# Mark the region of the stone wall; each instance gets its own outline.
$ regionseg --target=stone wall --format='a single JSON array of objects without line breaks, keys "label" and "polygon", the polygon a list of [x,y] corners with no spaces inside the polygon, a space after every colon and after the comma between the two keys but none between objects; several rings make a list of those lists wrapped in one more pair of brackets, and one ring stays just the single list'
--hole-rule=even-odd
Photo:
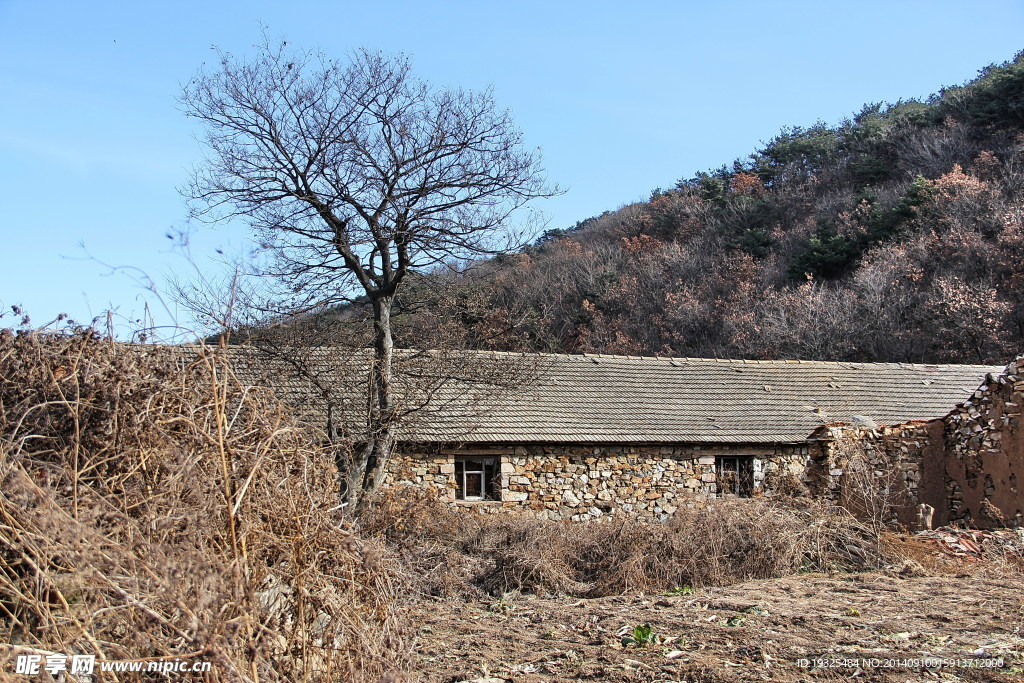
[{"label": "stone wall", "polygon": [[917,522],[917,507],[919,503],[928,503],[938,508],[944,492],[942,424],[937,422],[911,422],[894,426],[866,427],[842,424],[823,426],[811,437],[819,443],[813,450],[806,479],[813,495],[828,499],[862,516],[873,514],[866,508],[874,506],[874,514],[880,515],[882,507],[888,508],[883,521],[915,526]]},{"label": "stone wall", "polygon": [[[665,519],[679,507],[703,497],[719,495],[715,458],[726,456],[752,457],[755,495],[759,495],[775,481],[800,478],[806,471],[808,448],[803,446],[754,447],[734,446],[585,445],[490,445],[482,448],[443,449],[406,447],[394,458],[388,474],[389,483],[433,488],[445,499],[458,506],[469,506],[487,512],[515,509],[554,519],[580,520],[622,514],[648,519]],[[454,461],[455,455],[478,455],[498,458],[500,462],[500,501],[467,502],[455,500]]]},{"label": "stone wall", "polygon": [[1021,407],[1024,402],[1024,357],[1018,357],[1000,376],[992,377],[967,400],[945,418],[946,446],[946,501],[950,521],[984,527],[1017,526],[1024,524],[1024,495],[1020,489],[1024,484],[1024,433],[1021,428]]},{"label": "stone wall", "polygon": [[812,453],[808,479],[814,493],[837,500],[841,498],[846,474],[843,462],[850,452],[863,452],[880,474],[886,466],[899,468],[906,491],[906,504],[899,512],[900,521],[909,525],[917,519],[913,508],[918,503],[927,503],[935,508],[934,525],[953,524],[985,528],[1024,525],[1024,433],[1021,428],[1021,409],[1024,402],[1024,357],[1020,357],[1008,366],[1004,373],[988,379],[970,398],[954,408],[946,417],[927,422],[916,422],[875,429],[860,429],[845,424],[820,428],[813,437],[821,441]]}]

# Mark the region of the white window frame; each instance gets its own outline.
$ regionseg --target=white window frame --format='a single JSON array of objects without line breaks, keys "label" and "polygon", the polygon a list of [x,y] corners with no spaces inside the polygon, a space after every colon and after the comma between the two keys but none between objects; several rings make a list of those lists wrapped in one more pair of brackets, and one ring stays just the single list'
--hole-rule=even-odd
[{"label": "white window frame", "polygon": [[[500,458],[496,456],[484,455],[475,455],[471,453],[454,456],[455,470],[454,475],[456,486],[455,497],[457,501],[477,502],[501,501]],[[467,485],[466,474],[479,474],[481,483],[481,496],[466,496]],[[469,469],[466,465],[470,463],[474,465],[474,469]]]}]

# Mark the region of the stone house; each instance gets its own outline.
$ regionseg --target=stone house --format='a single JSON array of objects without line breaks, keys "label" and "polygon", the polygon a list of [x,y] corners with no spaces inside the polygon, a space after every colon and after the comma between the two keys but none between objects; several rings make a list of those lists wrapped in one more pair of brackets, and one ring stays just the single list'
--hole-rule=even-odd
[{"label": "stone house", "polygon": [[922,422],[946,416],[953,406],[970,398],[995,367],[979,366],[882,364],[794,361],[752,361],[567,355],[550,357],[542,376],[522,393],[506,397],[465,423],[439,412],[429,418],[443,434],[424,439],[410,428],[391,467],[391,483],[431,487],[454,504],[490,511],[520,509],[551,518],[588,519],[623,512],[647,518],[664,518],[693,496],[754,496],[804,486],[817,496],[828,492],[830,440],[819,430],[834,424],[891,425]]},{"label": "stone house", "polygon": [[[912,430],[948,416],[953,407],[970,399],[987,379],[1002,372],[1002,367],[797,361],[759,361],[590,355],[525,355],[486,352],[453,354],[402,352],[398,376],[430,378],[426,385],[406,381],[400,390],[409,408],[399,431],[400,442],[386,477],[387,485],[430,488],[456,506],[491,512],[514,509],[550,518],[589,519],[624,513],[645,518],[666,518],[682,504],[701,496],[755,496],[802,487],[817,495],[841,497],[841,444],[873,439],[900,424],[905,443],[923,443]],[[236,366],[244,356],[254,383],[274,383],[284,399],[302,408],[312,423],[324,422],[323,394],[285,364],[238,349]],[[365,400],[358,386],[346,386],[347,378],[365,377],[365,358],[341,362],[331,351],[318,350],[305,361],[338,389],[334,413],[355,416]],[[915,447],[881,452],[900,461],[908,511],[924,499],[937,503],[946,478],[919,464],[926,453]],[[504,376],[501,369],[525,363],[528,369]]]}]

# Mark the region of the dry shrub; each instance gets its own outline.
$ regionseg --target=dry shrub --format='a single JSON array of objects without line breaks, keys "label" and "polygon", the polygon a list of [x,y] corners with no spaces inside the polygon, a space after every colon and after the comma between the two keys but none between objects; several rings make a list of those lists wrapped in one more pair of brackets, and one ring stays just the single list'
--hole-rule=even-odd
[{"label": "dry shrub", "polygon": [[760,499],[748,500],[717,499],[689,508],[683,507],[665,524],[619,521],[592,525],[584,532],[578,557],[588,562],[582,566],[584,579],[592,583],[591,595],[607,595],[636,590],[656,591],[685,586],[720,586],[753,579],[779,577],[806,570],[860,569],[881,561],[868,529],[841,510],[803,501],[796,505]]},{"label": "dry shrub", "polygon": [[639,522],[629,519],[618,519],[596,524],[591,524],[581,530],[577,544],[577,556],[582,577],[592,585],[588,595],[601,596],[627,592],[649,590],[656,582],[660,588],[664,582],[652,575],[652,565],[657,563],[657,557],[661,554],[659,548],[666,536],[667,527],[663,525]]},{"label": "dry shrub", "polygon": [[580,525],[542,520],[519,514],[481,514],[471,509],[455,510],[434,492],[407,486],[387,489],[378,493],[359,521],[361,534],[380,538],[401,554],[406,564],[414,569],[419,593],[432,596],[480,598],[482,589],[492,594],[527,590],[537,592],[579,592],[588,588],[570,579],[573,569],[565,561],[572,548],[566,546]]},{"label": "dry shrub", "polygon": [[479,564],[465,552],[481,527],[478,515],[461,514],[440,500],[436,492],[410,486],[392,488],[386,488],[375,495],[358,520],[360,536],[379,539],[401,558],[403,565],[408,567],[409,588],[424,596],[450,598],[480,598],[480,592],[472,580]]},{"label": "dry shrub", "polygon": [[855,516],[869,524],[877,535],[881,536],[883,532],[899,523],[901,510],[906,517],[911,498],[903,479],[903,473],[898,464],[884,454],[872,454],[862,443],[845,441],[836,445],[837,458],[843,469],[841,497],[841,504]]},{"label": "dry shrub", "polygon": [[337,486],[333,458],[265,391],[239,386],[226,364],[212,350],[128,347],[101,340],[89,329],[70,334],[0,332],[0,554],[0,624],[7,647],[0,658],[36,651],[93,654],[104,660],[204,659],[214,664],[207,680],[372,680],[408,665],[411,634],[399,611],[404,588],[396,582],[396,563],[378,542],[363,540],[346,527],[337,510]]},{"label": "dry shrub", "polygon": [[780,470],[776,469],[768,472],[765,479],[763,487],[767,490],[773,491],[779,496],[790,499],[807,499],[811,498],[811,493],[809,488],[801,479],[798,475],[787,470]]},{"label": "dry shrub", "polygon": [[545,520],[516,515],[508,515],[486,520],[474,544],[474,551],[492,560],[491,566],[476,577],[476,583],[494,596],[516,591],[527,591],[544,594],[564,593],[579,595],[588,595],[592,587],[580,579],[575,554],[580,526],[570,522]]},{"label": "dry shrub", "polygon": [[663,584],[702,586],[727,584],[750,579],[775,577],[791,573],[802,566],[803,554],[801,532],[805,525],[791,510],[762,500],[721,500],[694,508],[684,508],[668,523],[660,554],[665,560],[651,564],[650,571]]},{"label": "dry shrub", "polygon": [[452,547],[459,547],[473,533],[476,516],[461,514],[441,499],[438,491],[406,485],[402,485],[383,489],[375,494],[358,522],[360,530],[365,534],[379,537],[396,547],[406,548],[418,545],[423,541],[437,541]]},{"label": "dry shrub", "polygon": [[799,571],[860,570],[884,565],[894,560],[880,546],[869,528],[841,509],[803,499],[710,500],[690,508],[682,507],[668,523],[645,522],[623,517],[588,523],[546,520],[519,514],[481,515],[466,511],[456,512],[435,498],[404,494],[389,500],[381,509],[387,511],[374,529],[399,547],[414,548],[434,559],[444,554],[449,580],[456,575],[496,596],[507,592],[564,593],[593,597],[637,591],[661,591],[683,586],[725,585],[752,579],[783,576]]},{"label": "dry shrub", "polygon": [[857,571],[881,568],[898,562],[903,559],[884,545],[875,527],[858,519],[845,508],[832,505],[825,501],[812,501],[805,507],[793,508],[804,525],[801,537],[805,568],[816,571]]},{"label": "dry shrub", "polygon": [[[1010,543],[1000,542],[999,537],[990,537],[982,542],[982,551],[987,564],[993,567],[997,575],[1024,575],[1024,530],[1014,528],[1013,532],[1017,535],[1015,541]],[[1007,530],[999,530],[999,534],[1006,534]]]}]

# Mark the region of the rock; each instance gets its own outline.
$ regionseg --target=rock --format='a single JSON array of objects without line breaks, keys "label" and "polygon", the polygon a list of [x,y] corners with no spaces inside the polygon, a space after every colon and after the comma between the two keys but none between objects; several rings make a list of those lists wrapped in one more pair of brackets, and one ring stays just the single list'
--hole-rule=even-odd
[{"label": "rock", "polygon": [[877,423],[869,417],[861,415],[851,415],[851,424],[857,427],[865,429],[877,429],[878,427]]},{"label": "rock", "polygon": [[915,577],[922,577],[927,575],[927,572],[923,566],[915,560],[907,558],[897,568],[897,573],[901,576],[910,578]]}]

